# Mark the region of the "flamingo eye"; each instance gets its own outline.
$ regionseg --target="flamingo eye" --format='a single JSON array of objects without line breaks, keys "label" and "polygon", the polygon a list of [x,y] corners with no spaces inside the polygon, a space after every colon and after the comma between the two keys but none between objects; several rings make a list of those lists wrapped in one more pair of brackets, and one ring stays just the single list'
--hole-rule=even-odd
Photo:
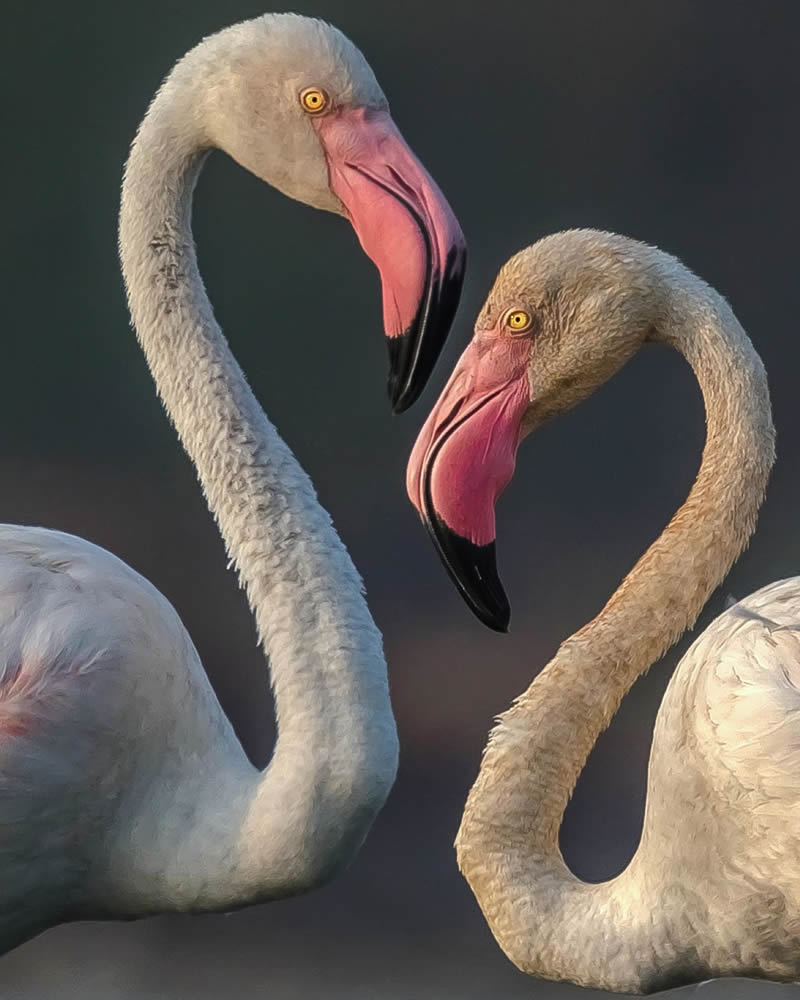
[{"label": "flamingo eye", "polygon": [[300,102],[304,110],[311,114],[319,114],[325,111],[328,107],[330,102],[327,93],[320,88],[310,87],[303,90],[300,94]]},{"label": "flamingo eye", "polygon": [[513,333],[521,333],[527,331],[530,327],[532,323],[532,315],[525,310],[517,309],[512,309],[507,312],[504,318],[505,326]]}]

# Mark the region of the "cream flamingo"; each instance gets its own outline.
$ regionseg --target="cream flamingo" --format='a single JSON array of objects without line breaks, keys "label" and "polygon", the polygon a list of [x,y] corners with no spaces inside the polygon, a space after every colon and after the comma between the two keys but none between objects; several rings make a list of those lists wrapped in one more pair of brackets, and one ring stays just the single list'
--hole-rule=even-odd
[{"label": "cream flamingo", "polygon": [[254,612],[260,638],[269,657],[280,732],[271,761],[263,774],[251,767],[207,680],[193,645],[174,610],[155,588],[115,557],[83,540],[41,528],[0,527],[0,874],[0,951],[55,923],[76,918],[135,917],[166,910],[199,911],[231,908],[306,891],[331,878],[353,859],[393,782],[398,757],[381,638],[363,598],[361,580],[305,475],[258,405],[216,324],[198,272],[190,226],[191,194],[206,152],[215,145],[294,198],[349,216],[383,278],[386,331],[392,340],[390,390],[397,409],[406,406],[422,386],[450,320],[460,287],[464,243],[451,210],[392,124],[384,96],[362,55],[343,35],[321,22],[292,15],[268,15],[223,31],[199,45],[178,64],[158,93],[139,131],[125,172],[120,225],[121,258],[133,320],[161,397],[197,472]]},{"label": "cream flamingo", "polygon": [[497,722],[471,790],[456,841],[458,861],[501,948],[518,967],[529,974],[624,992],[644,992],[714,976],[745,975],[788,981],[800,975],[800,577],[768,585],[725,612],[694,643],[673,676],[656,721],[642,840],[626,871],[605,884],[584,884],[568,870],[558,848],[558,832],[566,804],[592,747],[633,683],[692,623],[753,532],[775,451],[764,366],[725,300],[666,253],[622,237],[591,231],[573,231],[544,238],[506,263],[480,315],[472,340],[415,445],[407,476],[410,497],[428,525],[446,566],[474,611],[491,627],[505,629],[510,611],[494,567],[494,500],[511,477],[520,438],[589,395],[648,341],[665,342],[683,353],[698,378],[706,402],[707,438],[701,468],[687,500],[595,619],[562,644],[552,661]]}]

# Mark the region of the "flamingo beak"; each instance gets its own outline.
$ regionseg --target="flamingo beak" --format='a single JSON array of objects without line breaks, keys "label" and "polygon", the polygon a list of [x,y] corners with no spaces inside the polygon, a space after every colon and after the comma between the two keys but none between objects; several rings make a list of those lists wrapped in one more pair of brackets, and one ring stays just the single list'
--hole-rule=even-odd
[{"label": "flamingo beak", "polygon": [[496,548],[494,540],[482,546],[471,542],[449,529],[441,518],[426,519],[427,529],[446,571],[469,608],[481,622],[493,631],[508,633],[511,614],[510,604],[498,574],[496,560]]},{"label": "flamingo beak", "polygon": [[463,233],[443,194],[408,146],[387,112],[343,107],[315,122],[328,162],[331,189],[341,201],[363,247],[380,271],[383,296],[383,317],[389,352],[388,394],[394,412],[403,412],[418,398],[432,372],[445,341],[458,306],[466,263],[466,246]]},{"label": "flamingo beak", "polygon": [[497,571],[495,541],[495,502],[513,475],[523,415],[529,404],[529,390],[525,371],[529,348],[507,339],[498,341],[487,350],[474,341],[468,346],[414,445],[407,472],[407,492],[423,521],[450,578],[474,614],[493,631],[507,632],[510,620],[510,605]]}]

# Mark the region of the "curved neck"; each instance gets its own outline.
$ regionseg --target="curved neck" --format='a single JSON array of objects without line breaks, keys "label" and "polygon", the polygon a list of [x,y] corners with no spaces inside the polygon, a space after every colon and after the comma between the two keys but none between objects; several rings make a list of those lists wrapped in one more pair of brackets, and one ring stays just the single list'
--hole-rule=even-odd
[{"label": "curved neck", "polygon": [[[247,769],[233,767],[230,779],[238,810],[228,817],[233,827],[203,831],[203,809],[197,809],[198,868],[219,857],[219,871],[184,871],[175,876],[190,899],[196,881],[203,886],[202,906],[222,905],[245,896],[263,898],[300,891],[350,861],[389,790],[396,770],[397,745],[381,639],[366,606],[361,580],[306,475],[259,406],[216,323],[198,271],[191,229],[191,196],[208,147],[193,108],[169,79],[150,108],[133,145],[124,178],[120,222],[120,253],[130,309],[137,334],[164,406],[197,470],[199,480],[254,613],[260,642],[269,658],[279,736],[267,771],[249,782]],[[220,785],[215,784],[210,798],[218,797]]]},{"label": "curved neck", "polygon": [[[531,974],[620,990],[638,990],[645,971],[636,964],[652,952],[659,926],[650,907],[637,927],[636,895],[624,881],[631,871],[604,885],[588,885],[575,878],[563,862],[557,842],[564,810],[590,752],[634,681],[691,626],[714,588],[722,581],[752,533],[774,456],[774,437],[766,378],[761,361],[726,302],[701,281],[685,271],[679,284],[671,286],[665,323],[652,336],[677,348],[692,366],[703,393],[708,431],[700,472],[687,499],[656,542],[648,549],[597,617],[562,644],[554,658],[500,720],[491,735],[477,780],[469,795],[457,841],[460,864],[501,946],[518,966]],[[647,934],[649,948],[638,947],[638,934]]]}]

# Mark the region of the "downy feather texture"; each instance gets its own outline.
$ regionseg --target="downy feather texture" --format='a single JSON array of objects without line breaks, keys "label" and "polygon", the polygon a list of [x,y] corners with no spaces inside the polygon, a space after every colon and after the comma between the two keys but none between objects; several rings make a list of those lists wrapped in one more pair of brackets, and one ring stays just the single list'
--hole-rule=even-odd
[{"label": "downy feather texture", "polygon": [[477,323],[481,329],[508,308],[524,308],[536,314],[529,367],[530,403],[522,424],[527,433],[582,400],[612,375],[646,342],[666,342],[684,355],[698,379],[705,403],[707,436],[700,469],[687,499],[595,618],[560,645],[556,655],[496,723],[467,801],[456,843],[459,863],[501,948],[518,967],[529,974],[618,992],[641,993],[719,976],[749,976],[794,981],[800,971],[800,577],[768,585],[724,611],[692,645],[673,675],[658,714],[650,759],[646,811],[640,845],[625,871],[602,885],[584,883],[568,871],[557,840],[564,810],[588,755],[634,681],[693,624],[707,599],[745,547],[754,529],[774,456],[774,434],[765,368],[726,300],[671,255],[617,235],[582,229],[548,236],[511,259],[502,270]]},{"label": "downy feather texture", "polygon": [[251,766],[217,700],[191,641],[172,606],[154,587],[116,557],[82,539],[39,528],[0,526],[0,950],[6,950],[57,922],[81,918],[137,917],[159,912],[224,910],[310,890],[334,876],[352,861],[394,782],[398,751],[381,637],[366,606],[361,580],[305,474],[258,404],[217,325],[199,274],[191,230],[191,200],[199,169],[214,144],[288,194],[318,207],[342,211],[330,190],[323,154],[309,124],[296,114],[296,78],[311,65],[322,85],[347,91],[376,106],[386,105],[372,72],[354,45],[327,24],[293,15],[266,15],[208,38],[178,63],[157,94],[139,130],[126,167],[120,217],[120,254],[132,318],[158,392],[189,456],[248,599],[269,665],[279,732],[271,761],[263,773]]}]

